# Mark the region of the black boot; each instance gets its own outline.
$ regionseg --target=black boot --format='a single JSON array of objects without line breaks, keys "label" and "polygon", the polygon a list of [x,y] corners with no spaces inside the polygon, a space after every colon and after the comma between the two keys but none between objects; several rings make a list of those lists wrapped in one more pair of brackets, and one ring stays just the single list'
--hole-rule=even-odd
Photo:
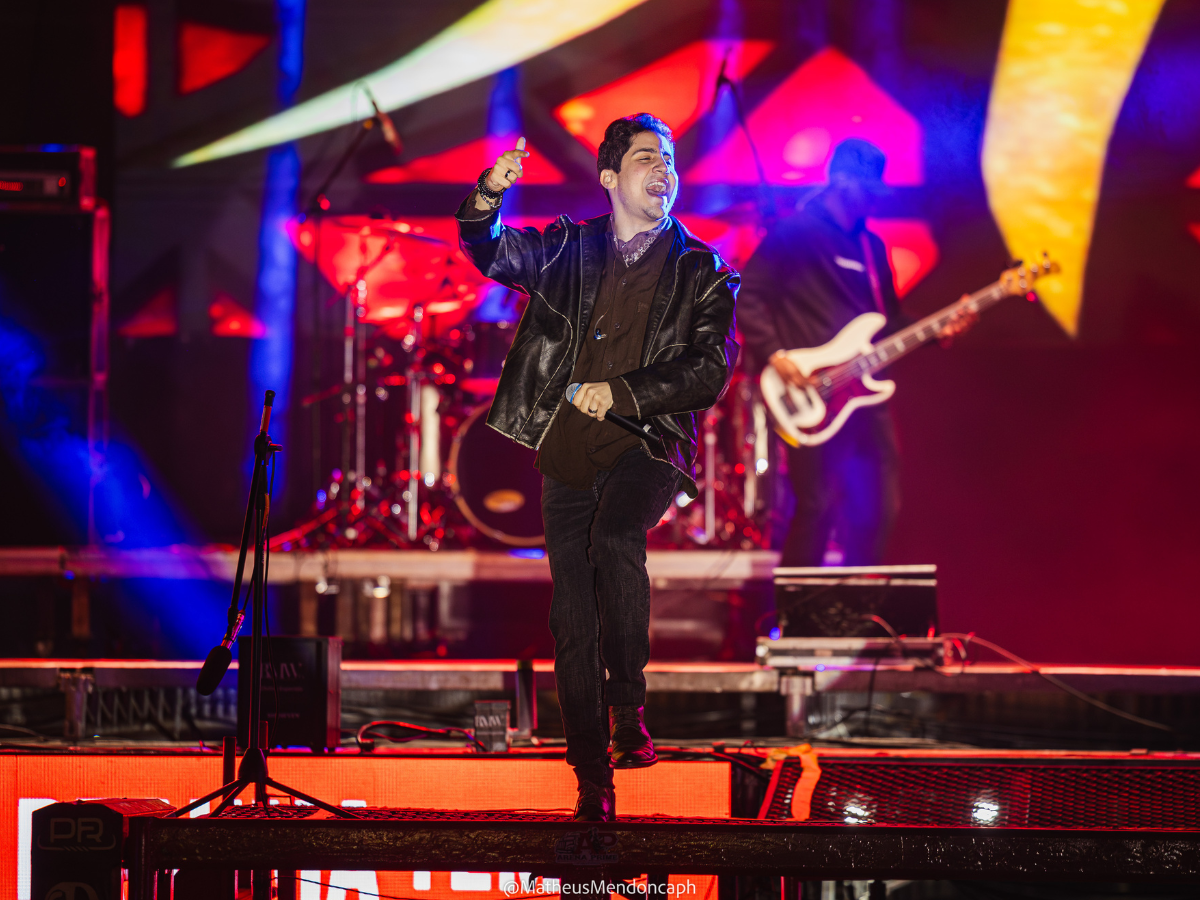
[{"label": "black boot", "polygon": [[615,768],[639,768],[652,766],[658,761],[653,742],[644,725],[643,706],[611,706],[610,711],[611,743],[610,755]]},{"label": "black boot", "polygon": [[574,814],[575,821],[604,822],[615,820],[615,794],[611,762],[606,756],[574,767],[579,792]]},{"label": "black boot", "polygon": [[574,821],[599,822],[609,822],[615,820],[615,791],[612,784],[598,784],[594,782],[581,780],[579,784],[579,794],[573,817]]}]

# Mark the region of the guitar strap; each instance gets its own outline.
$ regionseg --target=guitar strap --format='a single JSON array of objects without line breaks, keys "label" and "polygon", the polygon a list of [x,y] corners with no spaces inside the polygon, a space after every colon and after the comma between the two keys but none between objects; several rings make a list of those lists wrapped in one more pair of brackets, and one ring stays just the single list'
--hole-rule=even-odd
[{"label": "guitar strap", "polygon": [[864,227],[860,232],[860,244],[863,251],[865,265],[872,294],[876,307],[881,314],[887,316],[887,312],[884,306],[880,285],[879,277],[872,249],[867,232]]}]

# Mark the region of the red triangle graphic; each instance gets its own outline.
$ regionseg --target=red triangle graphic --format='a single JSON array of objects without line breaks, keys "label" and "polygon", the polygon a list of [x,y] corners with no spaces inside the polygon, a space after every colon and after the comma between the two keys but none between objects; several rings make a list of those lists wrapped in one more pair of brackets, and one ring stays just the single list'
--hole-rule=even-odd
[{"label": "red triangle graphic", "polygon": [[263,338],[268,333],[265,325],[241,305],[226,293],[218,291],[209,311],[212,322],[211,333],[218,337],[236,337]]},{"label": "red triangle graphic", "polygon": [[[853,61],[829,47],[809,58],[748,115],[748,126],[757,145],[768,180],[773,183],[796,185],[823,183],[831,152],[845,138],[858,137],[876,144],[888,157],[882,180],[889,185],[917,185],[923,183],[923,131],[917,120]],[[686,180],[692,183],[752,184],[758,181],[753,156],[742,129],[738,128],[687,172]]]},{"label": "red triangle graphic", "polygon": [[178,325],[176,289],[171,286],[162,289],[151,298],[144,306],[117,329],[118,335],[128,338],[145,338],[175,336],[178,332]]},{"label": "red triangle graphic", "polygon": [[738,82],[769,53],[774,43],[762,40],[734,41],[705,40],[692,43],[634,72],[595,90],[569,100],[555,109],[555,116],[564,127],[594,153],[598,150],[607,125],[617,118],[642,111],[649,112],[666,122],[678,138],[712,105],[717,77],[724,62],[727,76]]},{"label": "red triangle graphic", "polygon": [[939,249],[928,222],[918,219],[873,219],[867,219],[867,227],[883,240],[892,271],[894,285],[898,296],[903,297],[935,267],[939,259]]},{"label": "red triangle graphic", "polygon": [[[363,180],[371,184],[438,183],[467,184],[474,182],[482,170],[492,165],[497,156],[516,145],[517,135],[501,137],[484,137],[445,151],[416,159],[402,165],[390,166],[368,174]],[[558,184],[566,181],[561,172],[531,145],[527,143],[526,149],[531,155],[524,160],[521,184]]]},{"label": "red triangle graphic", "polygon": [[270,43],[271,38],[265,35],[236,32],[197,23],[184,21],[179,28],[179,90],[181,94],[191,93],[212,84],[237,72],[250,63]]}]

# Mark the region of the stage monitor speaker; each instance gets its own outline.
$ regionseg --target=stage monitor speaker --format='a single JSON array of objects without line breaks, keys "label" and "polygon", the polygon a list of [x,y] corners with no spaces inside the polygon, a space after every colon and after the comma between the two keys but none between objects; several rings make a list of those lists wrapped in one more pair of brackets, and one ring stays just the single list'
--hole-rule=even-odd
[{"label": "stage monitor speaker", "polygon": [[917,637],[938,631],[936,565],[906,565],[902,566],[778,568],[774,570],[776,609],[781,637],[863,637],[884,636],[888,633],[870,616],[882,618],[899,634]]},{"label": "stage monitor speaker", "polygon": [[23,896],[44,900],[72,898],[98,900],[119,900],[122,896],[122,874],[127,819],[139,816],[163,816],[174,808],[160,799],[98,799],[71,803],[55,803],[35,810],[32,815],[32,839],[30,843],[30,881]]},{"label": "stage monitor speaker", "polygon": [[[341,638],[323,637],[278,636],[263,640],[264,665],[262,687],[262,714],[269,724],[268,739],[272,747],[308,746],[317,754],[340,746],[341,708],[340,670],[342,653]],[[245,664],[249,659],[250,636],[243,635],[238,640],[238,743],[242,748],[248,745],[251,675],[250,666]]]}]

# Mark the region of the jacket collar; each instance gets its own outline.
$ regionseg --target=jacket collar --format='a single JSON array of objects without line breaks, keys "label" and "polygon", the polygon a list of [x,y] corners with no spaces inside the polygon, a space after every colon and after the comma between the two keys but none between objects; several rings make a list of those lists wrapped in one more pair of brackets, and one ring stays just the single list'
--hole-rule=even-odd
[{"label": "jacket collar", "polygon": [[572,367],[579,354],[598,294],[599,282],[604,263],[606,250],[605,245],[607,224],[611,214],[606,214],[579,222],[580,234],[581,274],[580,296],[577,311],[577,321],[575,325],[575,344],[571,357]]},{"label": "jacket collar", "polygon": [[650,363],[656,337],[669,311],[678,289],[679,260],[684,254],[704,248],[702,244],[689,232],[677,218],[672,217],[671,243],[667,253],[647,318],[646,336],[643,341],[642,356],[642,364],[646,365]]},{"label": "jacket collar", "polygon": [[[699,251],[712,252],[709,248],[689,231],[678,218],[672,216],[672,228],[669,235],[670,245],[648,314],[646,336],[643,345],[643,364],[647,364],[652,350],[653,340],[661,327],[675,294],[679,259],[683,254]],[[578,310],[579,320],[576,329],[576,348],[572,359],[576,359],[597,298],[600,275],[604,260],[606,234],[611,217],[609,213],[583,220],[579,223],[582,266],[581,296]]]}]

